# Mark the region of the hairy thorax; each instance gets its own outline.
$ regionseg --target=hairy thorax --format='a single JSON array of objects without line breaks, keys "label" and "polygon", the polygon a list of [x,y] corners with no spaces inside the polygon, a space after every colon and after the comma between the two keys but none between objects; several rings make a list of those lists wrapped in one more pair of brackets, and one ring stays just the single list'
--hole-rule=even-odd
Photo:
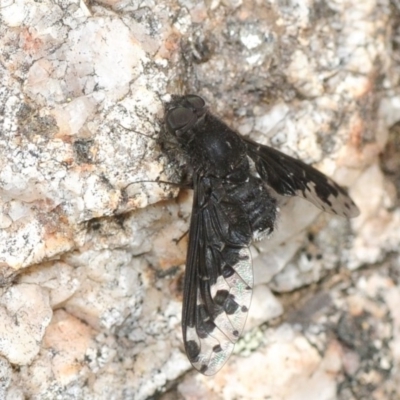
[{"label": "hairy thorax", "polygon": [[[211,115],[207,115],[207,123],[192,128],[193,138],[187,151],[188,155],[194,162],[197,166],[202,166],[204,170],[202,172],[206,175],[212,175],[220,178],[224,178],[233,173],[238,168],[248,168],[246,153],[246,149],[241,139],[237,134],[216,118]],[[218,132],[217,136],[214,132]]]}]

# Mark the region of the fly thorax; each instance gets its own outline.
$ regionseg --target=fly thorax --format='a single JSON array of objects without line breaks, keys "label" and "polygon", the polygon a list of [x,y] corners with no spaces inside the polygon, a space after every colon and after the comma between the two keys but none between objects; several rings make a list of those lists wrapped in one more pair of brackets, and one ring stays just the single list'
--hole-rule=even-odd
[{"label": "fly thorax", "polygon": [[199,162],[209,170],[212,170],[215,176],[224,177],[233,172],[246,156],[245,149],[237,135],[230,132],[219,131],[218,134],[210,134],[204,131],[202,135],[197,136],[194,142],[194,149],[195,155]]}]

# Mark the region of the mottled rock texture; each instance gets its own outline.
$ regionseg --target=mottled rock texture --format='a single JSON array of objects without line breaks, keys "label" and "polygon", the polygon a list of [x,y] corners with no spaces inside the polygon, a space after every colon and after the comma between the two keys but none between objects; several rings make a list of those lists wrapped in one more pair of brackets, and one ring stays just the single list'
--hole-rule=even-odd
[{"label": "mottled rock texture", "polygon": [[[400,399],[400,209],[399,205],[400,115],[400,5],[396,0],[312,0],[98,1],[0,0],[0,399],[144,399],[157,395],[173,399],[231,399],[268,398],[272,400]],[[276,235],[252,246],[256,285],[245,335],[227,365],[212,379],[192,372],[183,350],[180,327],[183,276],[192,193],[155,180],[181,182],[181,161],[163,154],[157,140],[162,125],[163,104],[171,94],[196,93],[204,97],[214,112],[241,133],[311,163],[349,189],[362,214],[352,222],[319,213],[310,203],[294,198],[282,204]]]}]

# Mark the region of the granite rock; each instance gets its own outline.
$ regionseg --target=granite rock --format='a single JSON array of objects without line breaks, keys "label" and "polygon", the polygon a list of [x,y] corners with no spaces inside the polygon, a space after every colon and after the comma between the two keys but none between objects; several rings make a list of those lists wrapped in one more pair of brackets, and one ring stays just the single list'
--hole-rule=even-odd
[{"label": "granite rock", "polygon": [[[0,399],[144,399],[163,394],[164,399],[240,399],[257,398],[284,399],[398,399],[400,354],[399,275],[400,220],[398,163],[400,152],[398,127],[400,104],[398,47],[400,10],[396,2],[387,0],[241,1],[218,0],[136,1],[116,0],[55,2],[26,0],[1,0],[0,9],[0,279]],[[323,214],[302,199],[281,199],[276,235],[252,245],[256,287],[246,332],[226,366],[213,379],[192,373],[183,349],[180,328],[183,277],[191,203],[191,191],[155,181],[182,182],[181,160],[164,154],[157,140],[162,125],[163,104],[171,94],[191,93],[203,95],[214,112],[239,132],[310,163],[348,188],[362,215],[351,222]]]}]

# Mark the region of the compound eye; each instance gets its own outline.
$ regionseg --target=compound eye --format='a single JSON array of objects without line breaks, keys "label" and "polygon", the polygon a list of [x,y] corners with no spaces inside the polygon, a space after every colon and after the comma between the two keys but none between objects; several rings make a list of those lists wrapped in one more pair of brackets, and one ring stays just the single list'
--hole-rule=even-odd
[{"label": "compound eye", "polygon": [[201,109],[205,107],[205,101],[200,97],[196,95],[187,95],[189,96],[185,96],[185,100],[186,100],[196,109]]},{"label": "compound eye", "polygon": [[182,107],[178,107],[169,111],[167,117],[167,124],[170,130],[175,131],[180,130],[188,125],[192,122],[195,117],[194,113],[189,109]]}]

